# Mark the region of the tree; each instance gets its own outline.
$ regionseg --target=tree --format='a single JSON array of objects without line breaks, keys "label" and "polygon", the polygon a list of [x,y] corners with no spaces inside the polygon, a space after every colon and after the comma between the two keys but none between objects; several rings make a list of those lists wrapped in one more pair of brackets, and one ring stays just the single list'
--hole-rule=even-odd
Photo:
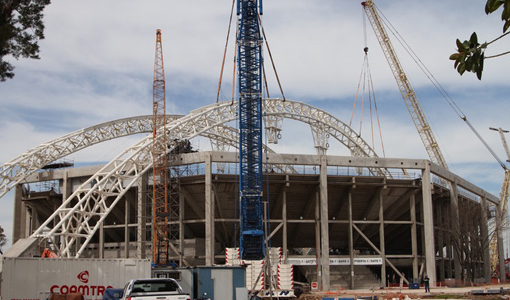
[{"label": "tree", "polygon": [[1,253],[1,248],[7,243],[7,239],[2,226],[0,226],[0,251]]},{"label": "tree", "polygon": [[0,3],[0,81],[6,81],[6,79],[14,77],[14,67],[10,62],[5,61],[5,57],[10,55],[17,60],[21,57],[26,58],[39,59],[39,48],[38,41],[44,39],[43,9],[50,3],[50,0],[2,0]]},{"label": "tree", "polygon": [[510,0],[487,0],[485,11],[487,15],[492,13],[502,8],[501,18],[504,23],[503,28],[503,34],[492,41],[481,44],[478,41],[477,33],[474,31],[469,40],[462,42],[458,39],[456,40],[457,52],[451,55],[449,59],[455,61],[454,66],[460,75],[463,75],[465,71],[476,73],[478,79],[481,80],[485,59],[493,58],[504,55],[510,54],[510,51],[491,56],[485,56],[485,51],[488,46],[505,36],[509,34],[508,30],[510,26]]},{"label": "tree", "polygon": [[[464,279],[470,282],[474,283],[479,274],[483,274],[482,268],[483,264],[489,264],[489,261],[484,261],[484,256],[485,252],[490,250],[490,243],[491,239],[495,238],[496,230],[495,226],[489,226],[485,224],[481,214],[488,214],[483,211],[481,205],[475,201],[464,199],[459,199],[459,215],[458,224],[452,219],[451,227],[449,232],[453,247],[454,255],[458,260],[460,264],[462,274],[466,276]],[[487,228],[487,236],[482,235],[485,225]]]}]

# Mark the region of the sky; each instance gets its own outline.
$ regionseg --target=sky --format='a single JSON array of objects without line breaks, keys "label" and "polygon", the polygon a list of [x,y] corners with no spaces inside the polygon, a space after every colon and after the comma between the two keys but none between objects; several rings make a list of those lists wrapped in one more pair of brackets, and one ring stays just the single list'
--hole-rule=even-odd
[{"label": "sky", "polygon": [[[44,11],[45,39],[40,42],[40,60],[6,58],[16,67],[14,79],[0,83],[0,163],[4,163],[40,144],[81,128],[117,119],[152,113],[152,91],[156,30],[161,28],[166,82],[167,113],[186,115],[192,110],[215,102],[228,29],[232,0],[143,1],[54,0]],[[263,4],[262,22],[283,90],[287,99],[301,101],[328,112],[349,124],[360,79],[365,54],[362,48],[369,47],[368,58],[381,127],[386,157],[396,157],[428,159],[427,155],[370,25],[365,18],[359,0],[266,0]],[[487,16],[484,12],[485,0],[414,1],[375,0],[376,5],[459,107],[471,123],[502,160],[507,160],[498,132],[490,131],[489,127],[510,129],[510,82],[507,76],[510,56],[487,60],[481,82],[472,72],[459,76],[448,57],[456,50],[455,39],[467,40],[473,31],[477,32],[480,41],[489,41],[501,35],[503,24],[500,20],[500,12]],[[459,117],[391,34],[394,47],[419,100],[449,166],[453,172],[497,196],[503,180],[503,170],[465,123]],[[310,130],[304,125],[285,119],[280,144],[270,146],[279,153],[315,153]],[[86,149],[70,156],[76,165],[105,163],[143,136],[134,136]],[[232,28],[228,45],[220,101],[231,100],[235,32]],[[1,198],[0,223],[10,241],[12,237],[13,192]],[[369,106],[367,98],[362,120],[360,108],[361,100],[359,95],[352,128],[358,130],[362,121],[362,135],[371,145]],[[264,51],[270,97],[281,97],[266,47]],[[489,47],[486,56],[508,51],[510,38],[506,37]],[[330,142],[329,155],[349,155],[341,143]],[[379,156],[383,156],[381,141],[377,137],[373,146]],[[194,147],[208,151],[208,145],[202,141],[194,141]]]}]

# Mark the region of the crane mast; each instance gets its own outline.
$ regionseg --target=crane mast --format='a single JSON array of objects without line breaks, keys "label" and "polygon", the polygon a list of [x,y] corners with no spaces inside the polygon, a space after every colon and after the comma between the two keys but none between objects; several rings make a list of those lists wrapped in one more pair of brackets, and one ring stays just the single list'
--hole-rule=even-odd
[{"label": "crane mast", "polygon": [[[503,183],[500,192],[500,205],[499,205],[502,217],[507,219],[507,210],[509,194],[510,184],[510,170],[504,167],[505,174]],[[499,258],[497,248],[498,247],[496,238],[493,238],[490,243],[491,261],[491,265],[494,271],[499,264],[498,260]],[[501,128],[495,128],[489,127],[490,130],[498,131],[504,148],[507,155],[507,162],[510,162],[510,151],[504,134],[509,132],[508,130],[504,130]],[[500,272],[505,270],[505,268],[500,266]],[[503,228],[496,228],[496,230],[503,230]]]},{"label": "crane mast", "polygon": [[168,252],[169,242],[167,225],[168,221],[167,180],[167,164],[166,147],[167,143],[166,134],[166,114],[165,83],[164,68],[162,50],[161,31],[159,28],[156,33],[156,46],[153,83],[153,169],[152,214],[152,238],[153,264],[156,266],[166,266],[168,263]]},{"label": "crane mast", "polygon": [[401,65],[394,49],[374,5],[372,0],[362,2],[363,8],[373,29],[392,72],[402,96],[420,136],[431,161],[448,170],[447,164],[424,114],[420,104],[410,82],[407,77]]},{"label": "crane mast", "polygon": [[262,59],[262,45],[263,41],[260,30],[259,15],[262,11],[262,0],[237,0],[237,13],[239,20],[237,41],[238,61],[239,120],[240,182],[241,221],[240,232],[240,252],[242,259],[253,260],[259,260],[264,258],[265,254],[263,225],[262,186]]}]

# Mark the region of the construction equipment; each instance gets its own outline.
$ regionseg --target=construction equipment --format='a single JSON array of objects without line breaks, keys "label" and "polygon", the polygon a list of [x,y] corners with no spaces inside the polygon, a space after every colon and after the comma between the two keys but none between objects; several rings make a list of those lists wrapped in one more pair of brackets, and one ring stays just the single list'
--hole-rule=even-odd
[{"label": "construction equipment", "polygon": [[362,2],[363,8],[373,29],[378,40],[392,72],[405,103],[407,107],[426,150],[431,161],[448,170],[446,161],[442,153],[431,129],[427,121],[413,88],[404,71],[393,47],[372,0]]},{"label": "construction equipment", "polygon": [[265,254],[263,223],[262,188],[262,115],[262,47],[263,41],[260,30],[259,16],[262,12],[262,0],[237,0],[237,13],[239,20],[237,43],[239,98],[239,115],[240,187],[241,209],[240,250],[242,259],[253,260],[259,260],[264,258]]},{"label": "construction equipment", "polygon": [[[427,121],[414,91],[400,63],[372,0],[362,2],[363,8],[373,29],[391,69],[402,96],[420,136],[431,161],[448,170],[448,166],[430,127]],[[464,114],[459,114],[460,110],[457,107],[456,111],[480,140],[496,159],[505,171],[505,179],[500,194],[502,215],[505,216],[507,209],[508,189],[510,185],[510,175],[509,171],[470,123]],[[496,241],[494,238],[490,245],[491,255],[491,261],[492,267],[496,265],[498,254],[496,250]],[[501,129],[499,129],[501,135],[510,161],[510,152],[507,147]],[[443,96],[447,96],[444,90],[442,92]]]},{"label": "construction equipment", "polygon": [[[500,192],[500,200],[501,216],[506,219],[507,216],[507,210],[509,193],[510,183],[510,170],[504,167],[505,173],[504,180]],[[497,246],[497,239],[493,238],[490,243],[491,261],[491,265],[493,269],[493,277],[499,277],[499,271],[500,267],[499,266]],[[510,132],[501,128],[495,128],[489,127],[490,130],[498,131],[500,135],[502,142],[508,158],[507,162],[510,162],[510,150],[507,143],[504,133]],[[494,230],[499,230],[503,228],[496,228]],[[505,266],[506,265],[508,258],[505,262]]]},{"label": "construction equipment", "polygon": [[161,31],[159,28],[156,33],[156,48],[154,68],[153,87],[153,147],[152,151],[153,161],[153,168],[152,213],[152,238],[153,264],[156,266],[164,266],[168,265],[168,247],[169,242],[167,225],[168,223],[167,181],[167,159],[166,152],[167,148],[166,129],[166,115],[165,82],[161,35]]}]

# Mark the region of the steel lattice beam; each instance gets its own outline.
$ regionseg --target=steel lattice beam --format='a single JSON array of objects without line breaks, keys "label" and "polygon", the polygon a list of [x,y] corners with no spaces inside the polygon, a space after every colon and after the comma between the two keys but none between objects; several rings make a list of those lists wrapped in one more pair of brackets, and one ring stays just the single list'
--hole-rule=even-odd
[{"label": "steel lattice beam", "polygon": [[[103,221],[127,190],[136,183],[139,178],[152,167],[152,136],[151,134],[123,152],[84,183],[36,230],[32,236],[54,241],[56,237],[60,237],[59,255],[63,257],[79,257],[84,250]],[[376,156],[367,144],[347,125],[325,112],[300,102],[285,101],[278,99],[267,99],[265,108],[267,113],[304,122],[310,124],[322,124],[330,135],[352,150],[355,149],[365,156]],[[237,103],[232,106],[230,101],[224,103],[209,105],[186,116],[175,120],[167,125],[168,133],[171,138],[184,139],[191,139],[199,135],[205,135],[213,129],[226,123],[235,121],[237,117]],[[80,238],[80,248],[75,251],[74,247]]]}]

